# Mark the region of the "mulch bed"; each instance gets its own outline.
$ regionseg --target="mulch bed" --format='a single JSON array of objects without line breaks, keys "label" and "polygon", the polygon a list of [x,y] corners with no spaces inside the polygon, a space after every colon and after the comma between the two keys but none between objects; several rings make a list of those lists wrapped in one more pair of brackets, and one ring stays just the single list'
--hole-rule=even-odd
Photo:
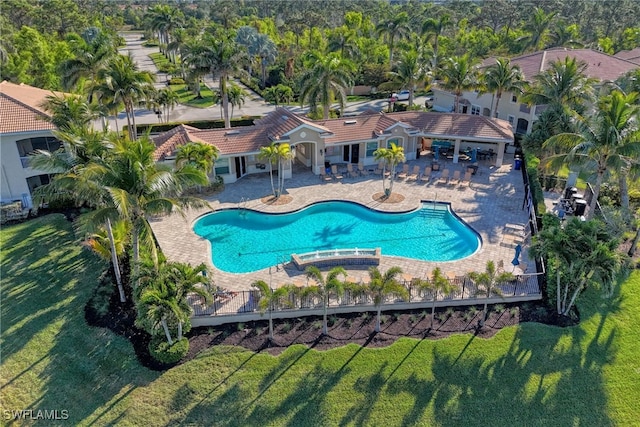
[{"label": "mulch bed", "polygon": [[386,203],[390,204],[399,203],[403,201],[404,201],[405,197],[404,195],[397,193],[392,193],[388,196],[386,196],[384,192],[381,192],[373,194],[372,199],[377,202],[380,203]]},{"label": "mulch bed", "polygon": [[280,195],[277,199],[276,197],[272,195],[261,198],[261,202],[267,205],[276,205],[274,206],[284,205],[290,203],[293,199],[293,197],[289,195],[283,194],[284,195]]}]

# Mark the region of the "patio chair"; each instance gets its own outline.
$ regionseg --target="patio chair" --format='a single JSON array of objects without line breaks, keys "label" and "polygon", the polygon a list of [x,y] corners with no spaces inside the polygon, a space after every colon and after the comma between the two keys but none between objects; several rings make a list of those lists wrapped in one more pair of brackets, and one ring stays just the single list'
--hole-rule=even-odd
[{"label": "patio chair", "polygon": [[449,169],[444,169],[440,177],[437,182],[446,184],[448,182],[449,178]]},{"label": "patio chair", "polygon": [[320,172],[320,177],[321,181],[331,181],[332,179],[332,177],[328,175],[327,174],[325,169],[321,167]]},{"label": "patio chair", "polygon": [[332,165],[331,168],[332,175],[335,179],[339,180],[343,179],[344,176],[340,173],[339,173],[337,169],[337,165]]},{"label": "patio chair", "polygon": [[432,166],[431,167],[432,171],[439,171],[440,169],[440,164],[438,163],[432,163]]},{"label": "patio chair", "polygon": [[467,171],[464,176],[461,182],[461,185],[471,186],[470,185],[472,173],[471,171]]},{"label": "patio chair", "polygon": [[426,182],[430,181],[431,177],[431,172],[432,170],[430,166],[426,166],[423,173],[420,178],[420,179],[422,182]]},{"label": "patio chair", "polygon": [[409,164],[404,163],[403,167],[401,172],[397,174],[397,178],[400,179],[406,179],[408,175],[409,171]]},{"label": "patio chair", "polygon": [[504,272],[504,260],[499,260],[497,264],[496,271],[498,273],[500,273]]},{"label": "patio chair", "polygon": [[460,172],[461,171],[458,170],[454,171],[453,175],[449,181],[448,184],[454,186],[459,184],[460,182]]},{"label": "patio chair", "polygon": [[367,176],[369,175],[369,171],[365,169],[363,164],[361,163],[359,163],[358,166],[358,171],[361,177],[362,176]]},{"label": "patio chair", "polygon": [[353,169],[353,165],[350,163],[348,163],[347,166],[347,170],[349,177],[354,178],[358,177],[358,175],[357,171]]},{"label": "patio chair", "polygon": [[417,181],[420,171],[420,167],[419,165],[415,165],[410,175],[407,176],[407,180],[410,180]]}]

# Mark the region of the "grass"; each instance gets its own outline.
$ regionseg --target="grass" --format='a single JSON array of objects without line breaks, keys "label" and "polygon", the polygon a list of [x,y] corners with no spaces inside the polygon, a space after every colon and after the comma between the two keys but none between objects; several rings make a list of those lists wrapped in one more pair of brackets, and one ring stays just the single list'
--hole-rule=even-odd
[{"label": "grass", "polygon": [[110,333],[86,326],[81,313],[102,266],[79,248],[70,224],[59,216],[51,216],[1,230],[2,248],[2,409],[68,409],[71,424],[166,425],[182,424],[228,426],[262,425],[269,426],[353,425],[512,426],[578,425],[587,426],[637,425],[640,414],[640,364],[636,355],[640,338],[640,272],[634,272],[611,299],[605,299],[593,288],[578,302],[583,322],[574,328],[559,328],[530,323],[508,328],[487,340],[464,334],[437,341],[404,339],[382,350],[349,345],[322,353],[299,345],[290,348],[278,357],[231,347],[214,347],[194,360],[159,375],[139,366],[128,342]]},{"label": "grass", "polygon": [[177,93],[179,98],[178,101],[179,103],[193,107],[206,108],[214,105],[214,100],[213,93],[206,85],[201,85],[201,94],[202,98],[197,98],[196,94],[191,91],[186,84],[180,84],[178,85],[173,85],[167,86],[172,90]]}]

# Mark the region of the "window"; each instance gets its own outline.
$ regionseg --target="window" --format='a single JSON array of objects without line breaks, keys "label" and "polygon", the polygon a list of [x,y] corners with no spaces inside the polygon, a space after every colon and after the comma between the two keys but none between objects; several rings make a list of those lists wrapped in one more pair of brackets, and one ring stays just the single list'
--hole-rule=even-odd
[{"label": "window", "polygon": [[512,103],[517,103],[518,97],[517,99],[517,95],[513,94],[515,95],[512,95],[511,100]]},{"label": "window", "polygon": [[511,125],[513,128],[515,121],[515,116],[511,115],[508,115],[508,121]]},{"label": "window", "polygon": [[220,175],[229,174],[230,170],[229,163],[229,158],[225,158],[223,159],[216,160],[216,161],[214,166],[216,175]]},{"label": "window", "polygon": [[377,141],[373,141],[371,142],[367,142],[366,145],[366,157],[372,157],[374,156],[374,152],[378,149],[378,143]]},{"label": "window", "polygon": [[480,115],[481,107],[477,105],[472,105],[471,110],[471,115]]},{"label": "window", "polygon": [[20,140],[16,141],[16,143],[21,160],[23,168],[29,167],[28,156],[38,150],[42,150],[51,152],[55,152],[62,147],[61,142],[54,137],[50,136],[51,137],[39,137]]}]

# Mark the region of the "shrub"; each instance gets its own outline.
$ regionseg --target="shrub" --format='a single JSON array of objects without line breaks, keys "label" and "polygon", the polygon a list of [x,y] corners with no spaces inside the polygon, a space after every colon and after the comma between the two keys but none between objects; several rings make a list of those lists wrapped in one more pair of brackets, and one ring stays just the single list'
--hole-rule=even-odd
[{"label": "shrub", "polygon": [[445,315],[448,317],[452,317],[455,312],[456,311],[452,308],[450,307],[445,311]]},{"label": "shrub", "polygon": [[409,318],[410,325],[411,324],[413,324],[417,322],[417,316],[414,314],[412,314]]},{"label": "shrub", "polygon": [[171,78],[168,83],[170,85],[183,85],[185,84],[185,80],[181,78],[177,78],[173,77],[175,78]]},{"label": "shrub", "polygon": [[328,322],[327,322],[330,327],[336,324],[337,320],[337,316],[336,315],[332,315],[328,317]]},{"label": "shrub", "polygon": [[494,307],[494,312],[496,313],[500,313],[504,311],[505,310],[505,306],[502,304],[496,304]]},{"label": "shrub", "polygon": [[100,277],[98,285],[95,289],[89,303],[94,312],[101,317],[108,313],[111,299],[116,285],[112,281],[106,270]]},{"label": "shrub", "polygon": [[318,321],[313,322],[312,326],[313,326],[314,329],[321,329],[322,327],[322,322],[318,320]]},{"label": "shrub", "polygon": [[388,322],[389,318],[389,316],[387,315],[382,315],[381,314],[380,319],[381,324],[386,324]]},{"label": "shrub", "polygon": [[282,324],[281,330],[284,334],[285,333],[289,332],[292,328],[292,327],[291,323],[287,322],[286,322]]},{"label": "shrub", "polygon": [[517,307],[512,307],[509,311],[512,317],[514,317],[518,314],[518,310],[519,311]]},{"label": "shrub", "polygon": [[168,343],[163,335],[157,335],[150,341],[148,348],[151,355],[155,360],[165,364],[172,364],[176,363],[186,355],[189,349],[189,341],[185,336],[180,340],[175,342],[171,345]]},{"label": "shrub", "polygon": [[239,332],[244,330],[245,328],[245,324],[241,322],[237,323],[236,327]]}]

